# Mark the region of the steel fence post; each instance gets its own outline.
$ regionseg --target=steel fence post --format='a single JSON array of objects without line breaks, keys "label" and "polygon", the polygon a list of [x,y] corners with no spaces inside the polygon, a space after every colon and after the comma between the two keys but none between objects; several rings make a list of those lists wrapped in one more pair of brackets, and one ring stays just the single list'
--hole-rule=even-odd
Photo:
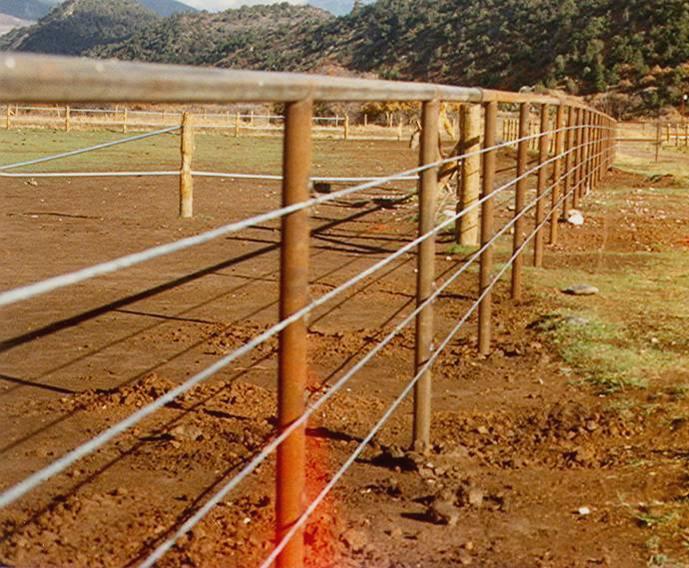
[{"label": "steel fence post", "polygon": [[[284,320],[305,307],[308,303],[310,233],[308,211],[304,209],[282,217],[280,296],[279,318]],[[313,103],[309,100],[286,103],[284,139],[282,205],[287,206],[309,200],[309,186],[312,157],[312,125]],[[278,427],[282,432],[304,414],[307,376],[307,326],[304,318],[291,324],[280,333],[278,364]],[[305,425],[297,429],[278,447],[276,473],[276,504],[277,542],[281,540],[303,513],[305,509],[306,458],[305,453]],[[277,568],[302,568],[304,559],[303,530],[299,529],[277,559]]]},{"label": "steel fence post", "polygon": [[[519,137],[520,141],[518,145],[516,178],[522,177],[527,170],[528,162],[528,152],[530,141],[527,137],[529,133],[529,113],[530,107],[529,103],[520,103]],[[515,219],[513,241],[513,254],[516,254],[523,244],[525,221],[523,211],[525,206],[526,190],[528,181],[525,177],[516,182],[515,195],[515,210],[514,215]],[[511,289],[512,299],[516,302],[520,302],[522,298],[522,281],[523,255],[519,253],[513,261],[511,275]]]},{"label": "steel fence post", "polygon": [[544,164],[548,159],[548,152],[550,144],[550,135],[546,134],[549,130],[549,117],[550,109],[549,105],[541,104],[539,149],[538,166],[539,164],[537,187],[537,201],[535,219],[535,225],[536,231],[534,243],[534,266],[539,268],[543,266],[544,246],[544,232],[545,228],[542,225],[545,218],[545,210],[544,195],[546,187],[547,175],[547,168]]},{"label": "steel fence post", "polygon": [[[418,450],[425,450],[430,444],[432,382],[432,372],[429,368],[415,385],[414,400],[413,447]],[[422,171],[420,175],[419,200],[419,219],[418,230],[420,236],[434,230],[438,180],[438,165]],[[422,113],[422,127],[420,151],[420,166],[437,162],[439,158],[438,143],[440,108],[439,101],[423,102]],[[435,275],[435,237],[429,237],[419,245],[417,267],[417,306],[423,304],[434,293]],[[417,372],[427,363],[433,352],[434,331],[433,326],[433,306],[429,305],[418,314],[416,321],[416,335],[415,368]]]},{"label": "steel fence post", "polygon": [[[497,102],[490,102],[485,104],[483,148],[488,150],[483,154],[482,167],[483,172],[482,181],[482,201],[481,214],[481,243],[483,248],[494,238],[494,198],[484,199],[494,191],[497,156],[497,152],[494,148],[496,144],[497,111],[498,107]],[[483,355],[489,355],[491,346],[492,293],[489,289],[493,267],[493,246],[488,246],[482,253],[480,259],[479,294],[483,297],[479,305],[479,352]]]}]

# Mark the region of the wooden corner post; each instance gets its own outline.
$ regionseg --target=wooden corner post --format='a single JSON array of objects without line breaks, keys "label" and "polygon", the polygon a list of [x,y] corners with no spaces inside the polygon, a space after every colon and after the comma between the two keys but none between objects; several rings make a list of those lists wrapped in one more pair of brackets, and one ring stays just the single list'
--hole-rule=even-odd
[{"label": "wooden corner post", "polygon": [[180,179],[179,202],[179,216],[182,218],[191,218],[193,215],[193,185],[192,166],[194,147],[193,118],[191,114],[185,112],[182,117],[181,130],[181,160]]},{"label": "wooden corner post", "polygon": [[[310,234],[308,210],[303,209],[282,217],[280,296],[279,318],[284,320],[307,306],[308,300]],[[310,174],[312,159],[312,127],[313,103],[309,100],[287,103],[285,110],[282,205],[287,206],[308,201]],[[307,327],[305,319],[301,318],[284,329],[280,334],[278,364],[278,427],[282,432],[304,414],[307,376]],[[305,506],[306,452],[305,425],[297,429],[278,447],[276,473],[276,529],[278,543],[303,515]],[[304,529],[296,533],[278,557],[277,568],[302,568],[304,560]]]},{"label": "wooden corner post", "polygon": [[[421,452],[430,446],[432,381],[432,373],[429,368],[415,385],[414,402],[413,447]],[[422,114],[422,129],[420,149],[420,165],[424,166],[439,161],[438,144],[440,105],[437,100],[423,103]],[[419,219],[418,230],[420,236],[426,234],[434,229],[438,181],[438,165],[424,170],[421,174],[419,193]],[[423,304],[434,293],[435,271],[435,238],[431,236],[419,244],[417,270],[417,306]],[[416,335],[415,368],[417,373],[427,363],[433,352],[434,329],[433,324],[433,305],[427,305],[416,317]]]},{"label": "wooden corner post", "polygon": [[457,220],[455,231],[456,235],[456,242],[465,246],[476,246],[479,242],[479,210],[475,205],[480,195],[480,179],[481,157],[479,153],[481,140],[481,105],[467,104],[462,106],[461,113],[461,154],[472,154],[461,161],[461,171],[457,209],[457,214],[474,205],[473,209]]},{"label": "wooden corner post", "polygon": [[485,150],[482,161],[482,168],[483,172],[482,189],[481,226],[481,242],[483,250],[480,259],[479,291],[481,299],[479,306],[479,352],[483,355],[490,354],[491,342],[492,294],[490,290],[491,278],[493,267],[493,246],[487,246],[494,236],[494,198],[487,198],[494,190],[497,153],[495,149],[497,130],[497,114],[498,106],[497,102],[488,102],[485,107],[483,146]]}]

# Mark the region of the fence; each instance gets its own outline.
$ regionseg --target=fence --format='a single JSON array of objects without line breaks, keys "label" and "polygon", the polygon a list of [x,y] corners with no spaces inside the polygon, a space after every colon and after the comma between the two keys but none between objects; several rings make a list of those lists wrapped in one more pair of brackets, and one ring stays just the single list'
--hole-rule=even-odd
[{"label": "fence", "polygon": [[[38,103],[56,100],[73,105],[86,102],[195,103],[285,102],[282,186],[282,207],[193,236],[0,293],[0,308],[170,254],[177,253],[270,220],[281,219],[281,277],[279,322],[157,399],[0,494],[0,507],[10,506],[49,479],[106,444],[269,339],[279,335],[277,432],[272,440],[166,539],[161,538],[142,566],[151,567],[273,453],[277,452],[276,545],[260,566],[300,567],[304,561],[304,527],[312,514],[410,393],[414,396],[412,444],[421,451],[429,446],[432,409],[432,371],[435,362],[470,319],[478,313],[478,351],[488,355],[492,336],[492,294],[497,283],[511,269],[511,297],[518,302],[523,296],[522,273],[527,249],[533,241],[535,266],[542,265],[545,242],[557,243],[560,210],[579,206],[583,198],[597,187],[613,163],[616,121],[574,99],[436,85],[118,63],[30,56],[0,55],[0,101]],[[419,166],[395,173],[314,197],[310,193],[314,101],[419,101],[422,105]],[[309,298],[309,209],[401,179],[418,179],[418,236],[346,282],[310,302]],[[317,399],[306,406],[307,344],[306,316],[401,257],[417,250],[416,308]],[[406,328],[414,323],[416,328],[415,369],[402,391],[313,501],[304,506],[305,428],[309,419]],[[445,338],[435,344],[433,304],[449,286],[479,263],[479,295]],[[477,238],[477,249],[455,273],[438,283],[434,265],[436,235],[453,226],[458,237]],[[463,126],[459,143],[447,157],[438,154],[440,102],[462,103]],[[180,176],[180,214],[189,214],[189,179],[195,175],[190,159],[190,119],[182,120],[181,171],[152,173]],[[438,193],[454,173],[459,174],[456,214],[437,222]],[[496,184],[497,152],[517,145],[516,175],[504,184]],[[498,112],[500,104],[519,105],[519,120],[502,142],[498,143]],[[510,258],[495,271],[494,254],[498,239],[513,232]],[[495,208],[504,197],[515,200],[513,217],[502,227],[495,227]],[[3,166],[0,170],[7,177],[7,170],[64,157],[75,152]],[[137,137],[160,135],[181,128],[176,126]],[[531,108],[538,110],[538,126],[532,127]],[[536,186],[531,200],[527,184],[535,176]],[[532,165],[529,147],[538,150]],[[533,218],[533,226],[527,231],[527,214]],[[94,151],[107,145],[74,151]]]},{"label": "fence", "polygon": [[[280,136],[285,118],[281,115],[257,113],[253,111],[236,112],[230,111],[221,112],[204,110],[192,112],[173,109],[151,110],[133,110],[124,105],[118,105],[113,108],[92,108],[55,105],[50,107],[35,105],[21,105],[14,103],[0,108],[0,114],[3,118],[2,125],[7,130],[18,128],[52,128],[69,132],[73,130],[96,130],[100,129],[115,130],[123,132],[157,129],[181,125],[185,114],[191,116],[196,128],[205,131],[219,131],[230,132],[234,137],[247,136]],[[383,125],[371,122],[367,114],[362,112],[360,123],[355,123],[348,114],[341,116],[314,116],[312,131],[315,137],[332,138],[341,138],[345,140],[401,140],[412,134],[411,124],[401,115],[388,117]]]}]

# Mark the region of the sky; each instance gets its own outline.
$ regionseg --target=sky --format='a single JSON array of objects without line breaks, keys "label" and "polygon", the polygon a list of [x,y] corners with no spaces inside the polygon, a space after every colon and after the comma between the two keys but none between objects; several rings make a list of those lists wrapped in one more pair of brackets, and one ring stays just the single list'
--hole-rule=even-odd
[{"label": "sky", "polygon": [[[228,9],[229,8],[236,8],[241,5],[264,4],[271,3],[270,0],[181,0],[189,5],[199,9],[203,9],[211,11]],[[286,0],[290,3],[295,4],[306,4],[305,0]],[[282,1],[284,0],[275,0],[275,2]]]}]

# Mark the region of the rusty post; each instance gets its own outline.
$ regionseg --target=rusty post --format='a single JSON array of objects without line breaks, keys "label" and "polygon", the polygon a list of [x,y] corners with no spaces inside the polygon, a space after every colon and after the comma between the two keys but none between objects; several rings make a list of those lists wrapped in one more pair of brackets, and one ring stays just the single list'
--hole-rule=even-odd
[{"label": "rusty post", "polygon": [[[491,348],[492,292],[488,291],[491,281],[491,275],[493,268],[493,246],[488,246],[481,254],[480,261],[479,292],[483,297],[479,305],[479,352],[483,355],[489,355]],[[494,198],[484,199],[494,191],[497,156],[497,151],[494,149],[484,152],[482,162],[483,177],[482,182],[482,197],[483,201],[481,211],[481,239],[482,247],[486,247],[494,236]],[[483,147],[487,149],[495,147],[496,142],[497,116],[498,106],[496,102],[490,102],[485,104]]]},{"label": "rusty post", "polygon": [[[413,447],[421,452],[430,446],[432,380],[432,373],[429,368],[415,385],[414,403]],[[420,150],[420,165],[426,165],[438,161],[438,145],[440,106],[438,101],[423,102],[422,113],[422,128]],[[419,219],[418,230],[420,236],[433,230],[435,223],[435,212],[438,182],[437,180],[438,166],[424,170],[421,174],[419,193]],[[417,268],[417,306],[427,301],[434,291],[435,273],[435,237],[430,237],[419,245]],[[416,319],[416,342],[415,363],[416,373],[427,363],[433,352],[433,308],[431,304],[420,312]]]},{"label": "rusty post", "polygon": [[193,188],[192,165],[194,146],[194,138],[192,118],[190,114],[185,112],[182,117],[181,130],[181,159],[180,180],[179,203],[179,216],[182,218],[191,218],[193,215]]},{"label": "rusty post", "polygon": [[[312,156],[312,126],[313,104],[311,100],[287,103],[285,109],[282,205],[287,206],[309,200],[309,185]],[[306,209],[282,217],[280,311],[279,317],[282,321],[304,308],[308,302],[309,266],[309,214]],[[283,431],[304,414],[307,373],[307,327],[304,317],[285,329],[280,333],[278,364],[279,368],[278,389],[278,428]],[[305,504],[305,425],[294,431],[277,449],[276,479],[277,489],[276,500],[277,541],[281,540],[303,513]],[[304,558],[303,530],[299,530],[280,554],[277,563],[277,568],[302,568]]]},{"label": "rusty post", "polygon": [[[558,237],[558,203],[560,199],[562,186],[561,182],[563,158],[559,158],[554,161],[553,168],[551,202],[550,237],[550,244],[553,245],[557,243]],[[564,126],[564,117],[565,107],[563,103],[557,106],[555,123],[554,152],[555,156],[561,155],[564,151],[565,134],[562,130]]]},{"label": "rusty post", "polygon": [[550,107],[546,104],[541,105],[539,151],[538,166],[539,164],[537,187],[537,201],[535,219],[535,223],[536,231],[534,243],[534,266],[538,268],[542,267],[543,263],[544,249],[544,227],[541,226],[545,219],[545,193],[547,177],[547,168],[544,164],[548,159],[548,152],[550,144],[550,135],[545,133],[549,131],[549,119]]},{"label": "rusty post", "polygon": [[571,189],[573,194],[573,201],[572,205],[574,209],[579,208],[582,174],[582,170],[581,166],[582,162],[583,138],[582,115],[582,110],[574,108],[575,118],[575,126],[576,126],[574,159],[573,166],[573,185]]},{"label": "rusty post", "polygon": [[[457,213],[474,205],[479,200],[480,192],[480,179],[481,157],[479,153],[481,137],[481,107],[477,105],[463,105],[461,112],[461,154],[473,154],[461,161],[461,172],[457,205]],[[456,243],[466,246],[476,246],[479,241],[479,214],[478,207],[473,209],[457,220],[455,228]]]},{"label": "rusty post", "polygon": [[[523,244],[525,220],[523,213],[526,195],[527,179],[522,177],[527,170],[528,160],[528,152],[530,139],[519,141],[517,155],[517,165],[516,176],[521,179],[516,182],[515,195],[515,219],[513,241],[513,254],[516,254]],[[522,281],[523,255],[519,254],[514,258],[512,266],[512,282],[511,289],[512,299],[516,302],[520,302],[522,298]],[[520,118],[519,139],[527,138],[529,131],[529,117],[530,105],[526,103],[520,103]]]},{"label": "rusty post", "polygon": [[[574,150],[576,142],[576,119],[575,110],[571,105],[568,109],[567,131],[566,138],[566,150],[567,152],[565,170],[566,175],[564,179],[563,195],[568,195],[574,186],[574,175],[573,166],[575,158]],[[568,202],[568,198],[564,198],[562,205],[562,211],[564,216],[569,206]]]},{"label": "rusty post", "polygon": [[590,140],[590,127],[589,123],[590,113],[586,110],[582,110],[582,144],[581,167],[582,169],[581,174],[580,197],[582,198],[588,194],[590,179],[589,174],[591,149]]}]

